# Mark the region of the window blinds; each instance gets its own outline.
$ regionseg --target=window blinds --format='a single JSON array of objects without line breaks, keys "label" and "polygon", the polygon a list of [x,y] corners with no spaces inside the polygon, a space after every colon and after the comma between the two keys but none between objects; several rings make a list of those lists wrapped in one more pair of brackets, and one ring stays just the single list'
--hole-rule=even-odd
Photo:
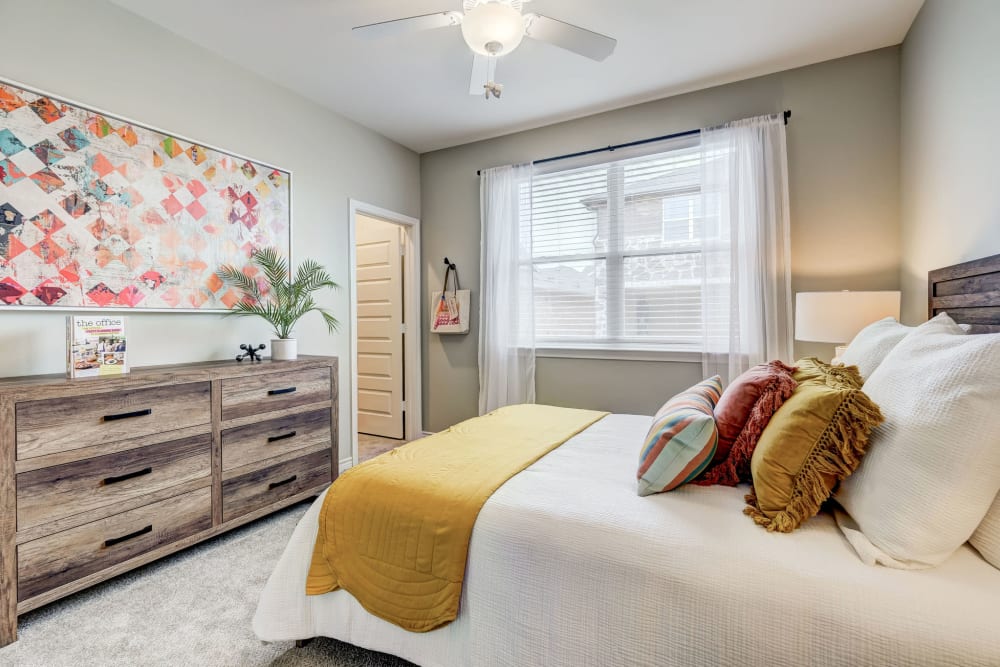
[{"label": "window blinds", "polygon": [[718,207],[704,202],[699,181],[701,172],[698,137],[688,137],[657,143],[654,154],[628,156],[599,164],[569,165],[560,162],[559,170],[535,174],[530,195],[522,195],[522,238],[530,234],[534,292],[535,337],[537,346],[691,350],[700,347],[705,243],[719,240]]}]

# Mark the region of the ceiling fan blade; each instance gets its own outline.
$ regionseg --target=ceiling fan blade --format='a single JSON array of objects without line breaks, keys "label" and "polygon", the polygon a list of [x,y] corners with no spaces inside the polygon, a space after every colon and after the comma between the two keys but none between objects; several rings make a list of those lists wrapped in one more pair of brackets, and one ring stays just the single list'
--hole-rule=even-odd
[{"label": "ceiling fan blade", "polygon": [[526,26],[525,34],[534,39],[546,42],[597,61],[602,61],[612,54],[618,41],[612,38],[562,21],[538,14],[525,14]]},{"label": "ceiling fan blade", "polygon": [[485,91],[485,87],[490,79],[490,61],[495,59],[479,54],[475,54],[473,62],[469,90],[469,95],[483,95]]},{"label": "ceiling fan blade", "polygon": [[408,33],[445,27],[460,25],[463,17],[462,12],[452,11],[447,11],[376,23],[355,27],[351,30],[355,35],[367,39],[378,39]]}]

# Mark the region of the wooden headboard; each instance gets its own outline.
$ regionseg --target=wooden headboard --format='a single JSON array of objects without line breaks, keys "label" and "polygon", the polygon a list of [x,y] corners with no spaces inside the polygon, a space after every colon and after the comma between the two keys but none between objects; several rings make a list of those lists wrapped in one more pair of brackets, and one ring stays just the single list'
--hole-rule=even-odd
[{"label": "wooden headboard", "polygon": [[928,275],[929,299],[928,303],[929,317],[933,317],[944,310],[957,322],[972,325],[971,333],[1000,333],[1000,254],[984,258],[930,271]]}]

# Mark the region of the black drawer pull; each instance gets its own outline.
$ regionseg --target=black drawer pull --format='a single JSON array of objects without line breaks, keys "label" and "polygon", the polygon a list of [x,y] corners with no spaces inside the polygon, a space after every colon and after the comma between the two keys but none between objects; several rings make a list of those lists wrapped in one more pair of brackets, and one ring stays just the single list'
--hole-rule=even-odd
[{"label": "black drawer pull", "polygon": [[105,540],[104,547],[107,548],[148,533],[151,533],[153,529],[152,525],[147,525],[146,527],[129,534],[116,538]]},{"label": "black drawer pull", "polygon": [[269,491],[282,486],[289,484],[297,479],[297,475],[294,475],[289,478],[278,482],[274,482],[269,484],[268,489]]},{"label": "black drawer pull", "polygon": [[297,387],[288,387],[288,388],[268,390],[268,394],[269,396],[293,393],[296,391]]},{"label": "black drawer pull", "polygon": [[291,438],[296,436],[297,432],[293,430],[293,431],[280,435],[275,436],[271,436],[267,438],[267,442],[271,443]]},{"label": "black drawer pull", "polygon": [[103,416],[102,420],[105,422],[115,421],[125,419],[137,417],[148,416],[152,414],[152,409],[144,409],[131,412],[108,415]]},{"label": "black drawer pull", "polygon": [[108,485],[124,481],[152,473],[153,467],[146,467],[144,469],[121,475],[108,477],[103,479],[102,485]]}]

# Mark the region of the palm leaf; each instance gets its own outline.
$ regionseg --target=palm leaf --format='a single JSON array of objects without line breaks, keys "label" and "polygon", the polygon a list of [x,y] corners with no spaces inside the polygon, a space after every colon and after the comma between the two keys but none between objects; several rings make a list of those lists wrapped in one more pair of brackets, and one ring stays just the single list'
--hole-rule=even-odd
[{"label": "palm leaf", "polygon": [[260,300],[261,295],[256,281],[241,270],[231,265],[224,265],[216,273],[224,282],[233,286],[240,290],[244,296],[248,296],[255,300]]},{"label": "palm leaf", "polygon": [[332,334],[339,331],[340,325],[339,321],[330,313],[326,310],[320,309],[319,311],[326,323],[329,333]]},{"label": "palm leaf", "polygon": [[331,277],[322,266],[313,260],[309,259],[303,261],[298,268],[293,285],[298,289],[308,292],[313,292],[323,288],[331,288],[336,289],[340,287],[333,281]]},{"label": "palm leaf", "polygon": [[281,303],[287,302],[289,297],[289,274],[287,262],[275,248],[269,247],[253,251],[253,260],[262,270],[276,302]]}]

